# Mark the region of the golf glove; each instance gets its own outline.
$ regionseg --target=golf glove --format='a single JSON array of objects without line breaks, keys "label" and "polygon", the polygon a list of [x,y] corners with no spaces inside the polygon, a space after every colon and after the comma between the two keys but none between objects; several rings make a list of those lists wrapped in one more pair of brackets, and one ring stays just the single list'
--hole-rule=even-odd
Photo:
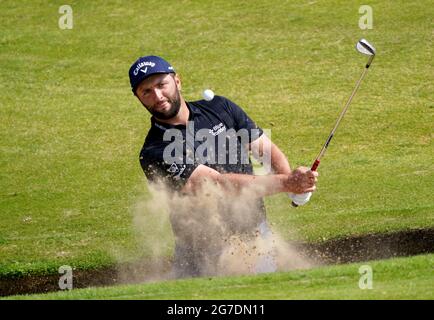
[{"label": "golf glove", "polygon": [[307,192],[309,193],[299,194],[288,193],[288,195],[296,205],[300,206],[306,204],[310,199],[312,195],[312,192]]}]

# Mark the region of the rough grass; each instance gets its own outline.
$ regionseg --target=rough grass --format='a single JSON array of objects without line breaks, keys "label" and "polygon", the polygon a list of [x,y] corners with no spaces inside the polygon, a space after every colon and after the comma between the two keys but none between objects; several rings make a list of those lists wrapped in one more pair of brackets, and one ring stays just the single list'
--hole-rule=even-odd
[{"label": "rough grass", "polygon": [[[270,221],[288,239],[317,241],[348,235],[428,227],[434,226],[433,109],[432,24],[433,8],[429,1],[372,1],[374,29],[361,31],[358,26],[360,1],[335,1],[319,2],[297,1],[213,1],[137,1],[71,2],[74,13],[74,30],[59,30],[58,25],[58,8],[64,2],[40,1],[25,2],[5,1],[0,2],[0,122],[0,275],[24,275],[30,273],[53,273],[62,264],[92,268],[149,255],[137,241],[131,221],[136,202],[147,196],[146,182],[138,162],[138,153],[149,125],[148,116],[130,92],[127,73],[131,63],[142,54],[158,54],[170,60],[182,77],[185,98],[199,99],[202,89],[209,88],[238,102],[262,127],[272,129],[272,140],[281,147],[293,166],[311,163],[322,145],[361,71],[366,60],[353,49],[356,39],[365,37],[377,47],[378,54],[350,109],[321,164],[319,188],[309,205],[293,210],[284,195],[267,198]],[[163,18],[154,12],[165,13]]]}]

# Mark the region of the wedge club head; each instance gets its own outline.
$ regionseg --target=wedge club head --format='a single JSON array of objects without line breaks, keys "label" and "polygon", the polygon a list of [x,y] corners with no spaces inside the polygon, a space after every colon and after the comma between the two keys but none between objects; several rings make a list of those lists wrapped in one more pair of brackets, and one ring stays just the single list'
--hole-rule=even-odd
[{"label": "wedge club head", "polygon": [[357,51],[365,55],[367,55],[370,57],[367,64],[366,63],[366,68],[369,68],[370,65],[375,56],[376,52],[376,49],[365,39],[361,39],[357,42],[356,47]]},{"label": "wedge club head", "polygon": [[358,41],[356,45],[356,48],[360,53],[371,56],[371,55],[375,55],[376,51],[374,47],[365,39],[362,39]]}]

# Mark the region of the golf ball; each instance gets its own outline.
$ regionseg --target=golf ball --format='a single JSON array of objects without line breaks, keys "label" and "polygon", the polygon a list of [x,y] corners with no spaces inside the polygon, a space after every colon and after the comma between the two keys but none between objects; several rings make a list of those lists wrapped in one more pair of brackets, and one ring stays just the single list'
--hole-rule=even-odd
[{"label": "golf ball", "polygon": [[204,89],[202,96],[203,94],[203,98],[207,101],[211,101],[214,97],[214,92],[212,90],[208,89],[206,89],[205,91]]}]

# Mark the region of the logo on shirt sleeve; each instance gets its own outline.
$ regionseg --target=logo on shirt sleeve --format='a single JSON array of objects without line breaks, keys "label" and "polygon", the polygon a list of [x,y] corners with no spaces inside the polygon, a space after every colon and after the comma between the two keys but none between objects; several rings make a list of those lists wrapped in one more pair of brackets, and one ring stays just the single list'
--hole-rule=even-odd
[{"label": "logo on shirt sleeve", "polygon": [[166,170],[170,173],[172,177],[177,180],[180,179],[180,176],[184,171],[186,167],[186,165],[184,164],[180,164],[172,163],[171,166]]}]

